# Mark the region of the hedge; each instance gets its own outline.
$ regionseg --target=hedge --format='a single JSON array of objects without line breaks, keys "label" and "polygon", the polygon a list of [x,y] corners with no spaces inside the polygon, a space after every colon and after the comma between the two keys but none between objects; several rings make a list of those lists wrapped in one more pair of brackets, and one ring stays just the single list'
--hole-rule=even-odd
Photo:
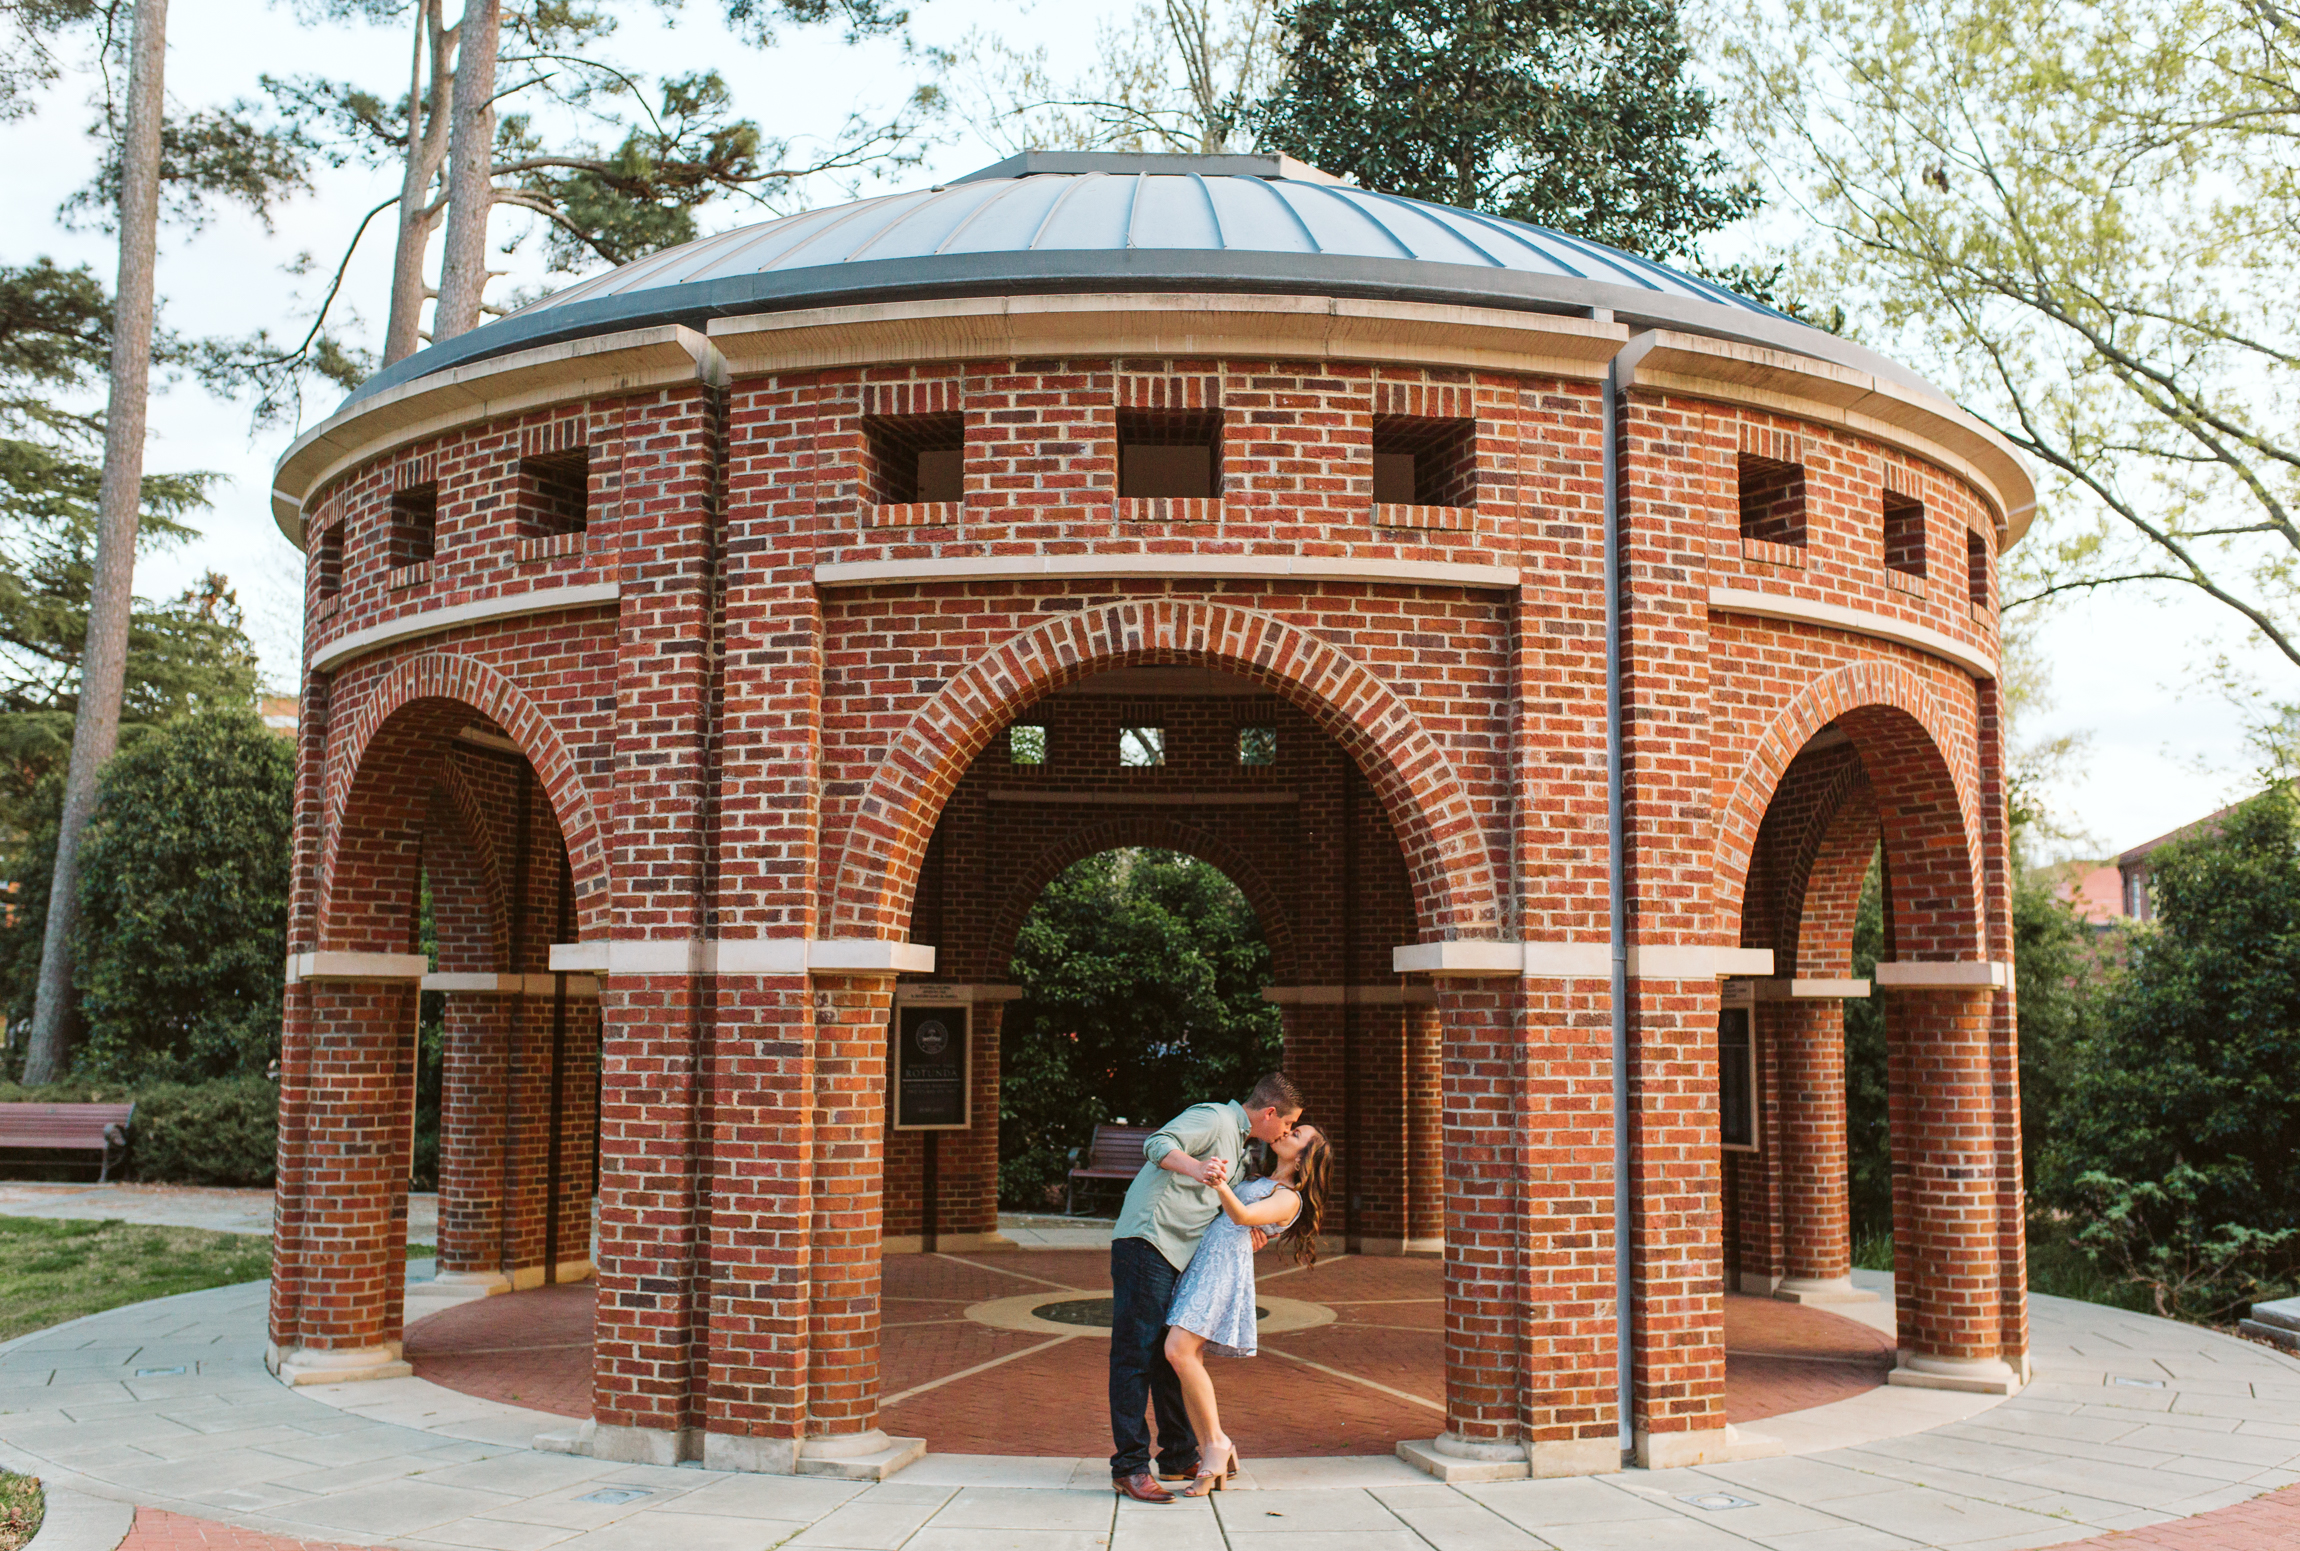
[{"label": "hedge", "polygon": [[[71,1081],[34,1088],[0,1083],[0,1102],[115,1103],[133,1100],[137,1106],[128,1158],[118,1177],[135,1181],[228,1186],[272,1186],[276,1175],[278,1088],[262,1077],[222,1079],[198,1084],[153,1083],[135,1086]],[[49,1171],[50,1165],[6,1165],[6,1172]]]}]

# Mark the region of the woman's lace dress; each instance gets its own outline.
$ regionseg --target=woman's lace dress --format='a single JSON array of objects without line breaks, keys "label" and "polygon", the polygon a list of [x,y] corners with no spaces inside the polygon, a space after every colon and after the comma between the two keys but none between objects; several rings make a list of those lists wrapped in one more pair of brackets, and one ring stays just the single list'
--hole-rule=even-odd
[{"label": "woman's lace dress", "polygon": [[[1256,1354],[1255,1283],[1251,1229],[1233,1221],[1225,1213],[1215,1218],[1176,1287],[1167,1323],[1206,1337],[1211,1352],[1225,1356],[1250,1357]],[[1249,1181],[1235,1190],[1241,1202],[1251,1205],[1268,1197],[1277,1186],[1268,1177]],[[1273,1236],[1292,1222],[1269,1226]]]}]

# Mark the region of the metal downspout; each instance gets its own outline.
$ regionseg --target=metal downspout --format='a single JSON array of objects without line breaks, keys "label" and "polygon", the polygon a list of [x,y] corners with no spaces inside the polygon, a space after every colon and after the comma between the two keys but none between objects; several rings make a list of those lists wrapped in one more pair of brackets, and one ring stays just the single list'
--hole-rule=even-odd
[{"label": "metal downspout", "polygon": [[1631,1348],[1631,1246],[1630,1135],[1623,725],[1621,504],[1620,421],[1625,383],[1657,337],[1650,331],[1634,336],[1612,357],[1607,370],[1602,434],[1606,660],[1609,943],[1612,1054],[1614,1227],[1616,1295],[1618,1442],[1625,1464],[1635,1456]]}]

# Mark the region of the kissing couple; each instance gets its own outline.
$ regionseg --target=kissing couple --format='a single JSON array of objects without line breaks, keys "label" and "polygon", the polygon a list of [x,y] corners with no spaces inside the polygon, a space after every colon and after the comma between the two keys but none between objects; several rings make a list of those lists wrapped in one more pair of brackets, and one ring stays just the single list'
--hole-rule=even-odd
[{"label": "kissing couple", "polygon": [[[1314,1265],[1332,1155],[1326,1136],[1300,1121],[1303,1106],[1295,1086],[1280,1072],[1259,1080],[1245,1101],[1193,1105],[1145,1140],[1143,1165],[1128,1190],[1111,1245],[1113,1304],[1109,1380],[1114,1490],[1139,1502],[1160,1503],[1212,1493],[1237,1474],[1238,1450],[1222,1429],[1206,1354],[1251,1357],[1257,1352],[1254,1253],[1275,1237],[1288,1241],[1297,1267]],[[1267,1175],[1248,1179],[1242,1172],[1248,1140],[1264,1143],[1273,1161]],[[1156,1412],[1158,1468],[1153,1475],[1146,1408]],[[1165,1481],[1189,1483],[1170,1492]]]}]

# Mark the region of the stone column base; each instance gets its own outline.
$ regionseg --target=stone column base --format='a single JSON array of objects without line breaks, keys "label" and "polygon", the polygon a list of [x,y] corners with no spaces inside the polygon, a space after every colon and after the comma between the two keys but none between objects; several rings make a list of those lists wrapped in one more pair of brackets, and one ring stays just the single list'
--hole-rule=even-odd
[{"label": "stone column base", "polygon": [[412,1377],[412,1366],[403,1360],[401,1343],[393,1341],[362,1348],[348,1349],[283,1348],[267,1343],[265,1362],[268,1370],[284,1384],[297,1386]]},{"label": "stone column base", "polygon": [[922,1458],[926,1450],[924,1439],[891,1437],[876,1428],[865,1433],[805,1439],[798,1447],[795,1474],[855,1481],[882,1482]]},{"label": "stone column base", "polygon": [[1401,1460],[1448,1484],[1536,1478],[1547,1479],[1618,1472],[1622,1465],[1621,1452],[1614,1438],[1538,1441],[1533,1443],[1466,1441],[1449,1434],[1430,1440],[1400,1440],[1395,1451]]},{"label": "stone column base", "polygon": [[2008,1396],[2018,1392],[2028,1379],[2025,1355],[2017,1365],[2000,1358],[1957,1358],[1920,1355],[1902,1348],[1898,1366],[1888,1374],[1888,1383],[1895,1386]]},{"label": "stone column base", "polygon": [[1847,1276],[1836,1278],[1784,1278],[1771,1291],[1775,1299],[1802,1304],[1833,1304],[1878,1302],[1878,1293],[1855,1287]]},{"label": "stone column base", "polygon": [[1781,1440],[1753,1431],[1745,1431],[1728,1424],[1720,1428],[1656,1434],[1639,1431],[1635,1439],[1635,1460],[1641,1468],[1661,1470],[1769,1457],[1786,1453],[1786,1446]]},{"label": "stone column base", "polygon": [[539,1451],[590,1457],[620,1463],[672,1466],[702,1457],[701,1442],[693,1429],[657,1429],[616,1425],[603,1425],[588,1419],[567,1429],[536,1434],[533,1446]]},{"label": "stone column base", "polygon": [[696,1460],[709,1470],[788,1476],[813,1476],[867,1482],[882,1482],[924,1456],[924,1439],[889,1437],[881,1431],[802,1440],[701,1432],[690,1429],[655,1429],[606,1425],[588,1421],[564,1430],[536,1435],[534,1446],[538,1450],[633,1464],[670,1466]]},{"label": "stone column base", "polygon": [[1442,1254],[1444,1249],[1443,1237],[1423,1238],[1383,1238],[1360,1236],[1357,1254],[1370,1257],[1388,1257]]}]

